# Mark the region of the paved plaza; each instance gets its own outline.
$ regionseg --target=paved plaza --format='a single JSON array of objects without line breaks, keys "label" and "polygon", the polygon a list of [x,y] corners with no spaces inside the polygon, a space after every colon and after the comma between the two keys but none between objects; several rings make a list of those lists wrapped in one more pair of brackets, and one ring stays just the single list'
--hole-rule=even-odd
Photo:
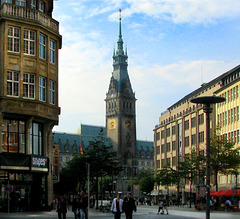
[{"label": "paved plaza", "polygon": [[[152,219],[159,218],[166,219],[164,218],[175,219],[201,219],[205,218],[205,212],[203,211],[196,211],[195,208],[171,207],[167,208],[169,209],[169,215],[158,215],[157,213],[158,207],[156,206],[146,206],[140,205],[142,206],[138,206],[137,211],[138,212],[134,212],[134,214],[133,219]],[[37,219],[46,218],[57,219],[57,213],[54,211],[51,211],[47,212],[24,212],[4,213],[0,213],[0,219],[14,218],[23,219],[32,218]],[[211,212],[211,219],[236,219],[240,218],[240,212]],[[97,218],[107,219],[114,218],[112,213],[103,213],[98,211],[94,209],[90,209],[89,214],[89,218],[92,219],[99,219]],[[69,211],[67,214],[67,219],[74,219],[73,211]],[[125,215],[123,214],[121,218],[125,219]]]}]

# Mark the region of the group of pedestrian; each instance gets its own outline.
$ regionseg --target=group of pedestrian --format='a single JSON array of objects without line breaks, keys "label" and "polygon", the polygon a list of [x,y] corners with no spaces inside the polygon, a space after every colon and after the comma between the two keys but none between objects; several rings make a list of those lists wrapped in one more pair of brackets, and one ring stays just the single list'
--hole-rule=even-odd
[{"label": "group of pedestrian", "polygon": [[[166,211],[168,216],[168,213],[167,202],[165,199],[164,201],[160,200],[158,206],[158,213],[157,214],[164,214],[164,208]],[[160,212],[161,210],[161,213]]]},{"label": "group of pedestrian", "polygon": [[136,207],[135,201],[132,197],[130,192],[128,192],[122,201],[121,196],[121,195],[122,194],[118,193],[117,198],[114,199],[111,206],[111,210],[114,214],[114,219],[120,219],[123,212],[125,212],[126,218],[127,219],[132,219],[133,211],[137,212],[135,211],[137,210]]},{"label": "group of pedestrian", "polygon": [[[72,210],[76,219],[88,219],[88,198],[85,191],[83,191],[82,190],[81,195],[76,195],[75,199],[73,201],[72,206]],[[56,204],[56,210],[58,213],[58,218],[61,219],[66,219],[66,216],[67,210],[70,210],[69,207],[67,200],[65,199],[63,195],[60,195],[59,199],[57,199]]]}]

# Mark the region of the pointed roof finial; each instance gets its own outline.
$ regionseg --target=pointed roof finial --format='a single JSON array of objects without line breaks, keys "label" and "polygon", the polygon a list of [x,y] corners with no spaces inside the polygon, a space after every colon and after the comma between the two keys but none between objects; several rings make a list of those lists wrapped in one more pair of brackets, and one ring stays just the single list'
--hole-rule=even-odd
[{"label": "pointed roof finial", "polygon": [[124,54],[123,49],[123,42],[122,37],[121,22],[121,9],[119,9],[119,14],[120,12],[119,19],[119,34],[118,45],[118,49],[117,53],[120,54]]}]

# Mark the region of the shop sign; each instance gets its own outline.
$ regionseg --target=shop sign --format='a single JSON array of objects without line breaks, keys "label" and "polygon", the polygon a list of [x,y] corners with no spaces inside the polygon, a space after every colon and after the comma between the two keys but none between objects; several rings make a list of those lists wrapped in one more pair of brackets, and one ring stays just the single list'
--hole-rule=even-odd
[{"label": "shop sign", "polygon": [[48,158],[45,157],[31,156],[31,169],[34,171],[42,171],[47,172],[48,170]]}]

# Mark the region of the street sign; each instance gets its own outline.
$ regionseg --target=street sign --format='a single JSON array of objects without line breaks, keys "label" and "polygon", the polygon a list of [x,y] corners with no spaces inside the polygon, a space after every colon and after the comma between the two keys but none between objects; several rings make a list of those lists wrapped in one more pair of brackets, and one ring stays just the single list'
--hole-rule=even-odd
[{"label": "street sign", "polygon": [[5,191],[8,193],[11,193],[13,191],[13,187],[9,184],[8,183],[5,187]]}]

